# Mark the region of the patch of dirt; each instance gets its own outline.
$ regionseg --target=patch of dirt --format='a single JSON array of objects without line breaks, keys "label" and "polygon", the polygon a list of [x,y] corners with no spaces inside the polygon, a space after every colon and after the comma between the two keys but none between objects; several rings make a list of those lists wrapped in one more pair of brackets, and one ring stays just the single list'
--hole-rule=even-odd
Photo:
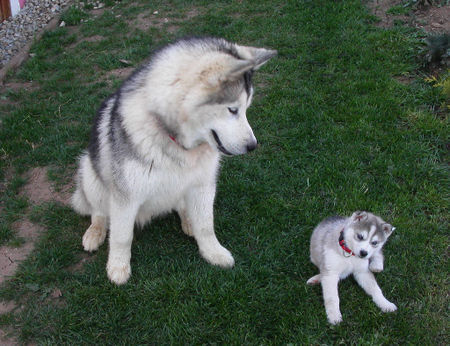
[{"label": "patch of dirt", "polygon": [[450,32],[450,5],[447,5],[439,7],[437,5],[427,6],[422,6],[416,10],[412,10],[406,15],[396,15],[387,13],[393,6],[402,6],[403,2],[400,0],[371,0],[366,3],[371,13],[378,17],[380,20],[376,25],[380,27],[387,28],[392,27],[395,21],[399,20],[411,26],[422,29],[426,32],[437,34]]},{"label": "patch of dirt", "polygon": [[41,204],[46,202],[55,201],[63,204],[68,205],[70,201],[70,190],[72,186],[70,185],[65,186],[62,190],[57,192],[49,181],[47,177],[47,167],[36,167],[27,173],[28,183],[24,186],[22,190],[22,194],[26,195],[33,204]]},{"label": "patch of dirt", "polygon": [[143,31],[147,31],[150,27],[154,27],[160,29],[166,24],[165,30],[172,34],[179,30],[179,25],[176,24],[178,21],[187,22],[191,20],[200,14],[200,9],[194,8],[187,12],[182,18],[170,18],[160,13],[149,12],[147,13],[140,13],[135,20],[128,21],[128,25],[129,24]]},{"label": "patch of dirt", "polygon": [[[19,247],[12,247],[4,245],[0,247],[0,284],[2,284],[6,279],[14,274],[18,266],[32,251],[35,243],[42,232],[44,228],[29,221],[25,215],[23,219],[15,222],[11,227],[17,232],[18,236],[24,239],[25,243]],[[47,168],[43,167],[36,167],[27,173],[28,182],[23,188],[20,194],[26,196],[32,204],[38,205],[47,202],[54,201],[68,206],[70,199],[70,185],[64,187],[62,191],[56,192],[52,185],[48,180],[47,175]]]},{"label": "patch of dirt", "polygon": [[387,28],[392,27],[395,20],[407,21],[408,17],[404,15],[391,15],[386,12],[394,6],[401,4],[401,0],[374,0],[367,2],[367,6],[370,10],[372,14],[373,14],[381,20],[375,25],[380,27]]},{"label": "patch of dirt", "polygon": [[437,34],[444,33],[450,33],[450,4],[445,6],[439,7],[430,6],[422,10],[419,10],[414,13],[416,18],[415,21],[415,26],[424,30],[429,33],[433,33]]},{"label": "patch of dirt", "polygon": [[90,12],[94,17],[98,17],[102,15],[103,15],[104,11],[105,13],[106,8],[104,7],[96,9],[94,9],[90,10]]},{"label": "patch of dirt", "polygon": [[23,90],[30,91],[38,88],[38,85],[36,84],[31,81],[29,82],[7,82],[2,86],[2,90],[6,90],[10,89],[14,91]]},{"label": "patch of dirt", "polygon": [[128,22],[131,24],[135,27],[143,31],[146,31],[151,27],[161,28],[164,24],[169,22],[169,18],[163,18],[153,14],[145,13],[140,13],[135,20]]},{"label": "patch of dirt", "polygon": [[73,48],[79,45],[84,42],[88,42],[92,43],[99,42],[103,41],[105,38],[104,36],[98,35],[94,35],[92,36],[86,37],[78,40],[74,43],[69,46],[69,48]]},{"label": "patch of dirt", "polygon": [[35,241],[36,241],[43,230],[43,228],[30,222],[30,221],[26,219],[16,222],[13,226],[18,233],[19,236],[25,240],[25,243],[19,247],[10,247],[5,245],[0,248],[0,285],[11,276],[13,276],[21,261],[27,258],[34,248]]},{"label": "patch of dirt", "polygon": [[8,313],[14,310],[17,306],[14,302],[10,301],[6,302],[0,302],[0,315],[3,314]]},{"label": "patch of dirt", "polygon": [[8,336],[6,332],[0,329],[0,344],[3,346],[14,346],[19,345],[19,344],[16,339],[9,337]]},{"label": "patch of dirt", "polygon": [[134,67],[124,67],[126,68],[121,68],[110,71],[106,74],[106,76],[107,78],[111,76],[117,77],[118,78],[122,80],[126,79],[135,69]]}]

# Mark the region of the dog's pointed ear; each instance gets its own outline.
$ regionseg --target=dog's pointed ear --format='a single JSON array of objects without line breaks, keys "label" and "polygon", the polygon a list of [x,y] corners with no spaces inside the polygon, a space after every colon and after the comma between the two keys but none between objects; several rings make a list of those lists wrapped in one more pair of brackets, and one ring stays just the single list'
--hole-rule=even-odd
[{"label": "dog's pointed ear", "polygon": [[357,211],[352,214],[351,219],[354,222],[359,222],[367,220],[368,216],[367,212],[363,211]]},{"label": "dog's pointed ear", "polygon": [[223,83],[236,81],[242,77],[244,73],[253,69],[254,65],[253,61],[244,60],[229,56],[225,58],[217,64],[212,64],[204,68],[200,73],[200,79],[209,87],[215,88],[220,87]]},{"label": "dog's pointed ear", "polygon": [[234,81],[239,79],[244,73],[254,69],[254,61],[234,59],[235,58],[232,59],[235,60],[231,63],[228,69],[225,73],[222,81]]},{"label": "dog's pointed ear", "polygon": [[382,229],[384,233],[387,237],[391,235],[392,233],[396,228],[397,227],[393,227],[391,224],[387,223],[385,223],[381,225]]},{"label": "dog's pointed ear", "polygon": [[257,70],[269,60],[273,57],[277,55],[277,51],[263,48],[259,48],[246,46],[242,46],[236,45],[236,49],[240,57],[246,60],[249,60],[254,62],[253,70]]}]

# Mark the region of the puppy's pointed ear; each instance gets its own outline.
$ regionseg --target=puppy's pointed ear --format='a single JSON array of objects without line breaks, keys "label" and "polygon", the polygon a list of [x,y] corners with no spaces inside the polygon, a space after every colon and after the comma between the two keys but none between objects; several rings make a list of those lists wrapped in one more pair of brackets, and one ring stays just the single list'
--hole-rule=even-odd
[{"label": "puppy's pointed ear", "polygon": [[246,60],[249,60],[254,62],[253,70],[257,70],[269,60],[273,57],[277,55],[277,51],[263,48],[259,48],[246,46],[242,46],[236,45],[236,49],[240,57]]},{"label": "puppy's pointed ear", "polygon": [[387,237],[391,235],[392,233],[396,228],[392,226],[392,225],[388,223],[385,223],[381,225],[383,231],[386,236]]},{"label": "puppy's pointed ear", "polygon": [[357,211],[352,214],[351,218],[353,222],[359,222],[367,220],[368,216],[367,212],[363,211]]}]

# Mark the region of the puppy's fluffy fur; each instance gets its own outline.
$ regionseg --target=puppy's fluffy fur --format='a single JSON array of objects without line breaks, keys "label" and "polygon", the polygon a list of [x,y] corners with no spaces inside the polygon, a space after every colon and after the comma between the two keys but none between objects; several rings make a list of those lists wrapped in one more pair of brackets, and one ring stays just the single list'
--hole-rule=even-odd
[{"label": "puppy's fluffy fur", "polygon": [[321,282],[325,307],[328,320],[331,324],[336,324],[342,321],[342,317],[339,306],[338,281],[352,274],[360,286],[370,295],[377,306],[384,312],[394,311],[398,308],[386,299],[378,285],[372,272],[383,271],[383,262],[382,247],[395,228],[374,214],[359,211],[347,218],[338,216],[325,219],[313,231],[310,245],[311,261],[320,269],[320,274],[311,277],[306,283],[311,284],[317,284]]}]

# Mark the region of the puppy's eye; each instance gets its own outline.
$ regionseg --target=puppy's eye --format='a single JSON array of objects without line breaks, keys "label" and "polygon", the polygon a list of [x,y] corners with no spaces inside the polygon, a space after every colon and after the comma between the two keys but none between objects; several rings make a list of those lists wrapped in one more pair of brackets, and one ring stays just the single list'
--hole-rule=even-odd
[{"label": "puppy's eye", "polygon": [[229,112],[234,115],[236,115],[238,112],[238,108],[234,107],[228,107]]},{"label": "puppy's eye", "polygon": [[375,246],[379,243],[377,241],[373,241],[372,240],[371,245]]},{"label": "puppy's eye", "polygon": [[363,235],[362,234],[358,234],[357,236],[358,240],[363,240]]}]

